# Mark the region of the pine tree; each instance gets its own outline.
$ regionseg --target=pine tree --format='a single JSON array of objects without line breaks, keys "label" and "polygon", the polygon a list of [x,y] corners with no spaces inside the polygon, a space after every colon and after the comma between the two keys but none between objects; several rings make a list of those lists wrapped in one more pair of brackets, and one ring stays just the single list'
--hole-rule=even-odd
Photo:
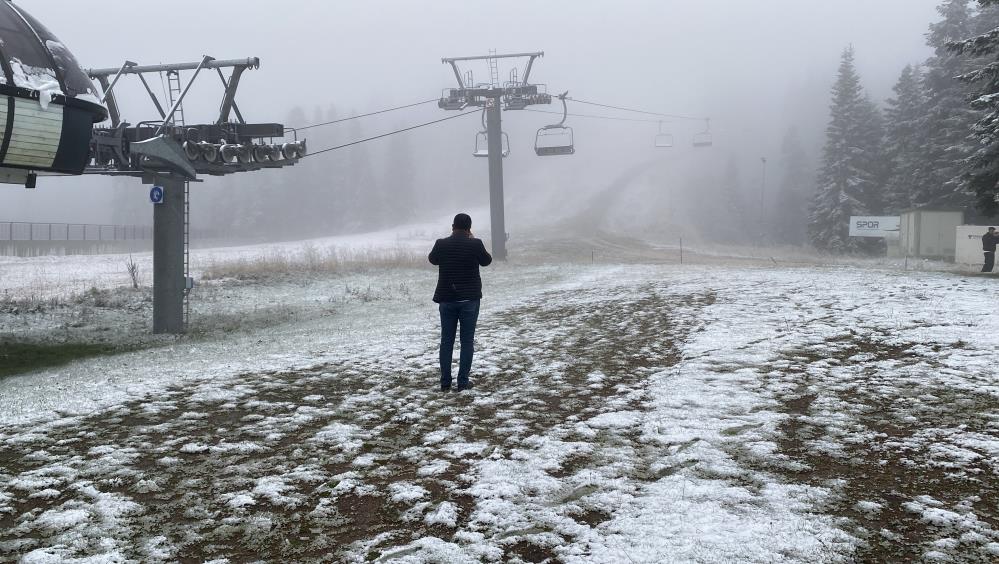
[{"label": "pine tree", "polygon": [[814,179],[796,127],[786,132],[782,145],[781,159],[782,171],[781,181],[777,193],[777,202],[774,207],[777,219],[773,228],[773,235],[775,242],[791,245],[800,245],[805,243],[807,236],[807,204],[814,189]]},{"label": "pine tree", "polygon": [[[972,128],[979,141],[978,149],[965,160],[970,169],[966,177],[975,195],[979,212],[989,216],[999,214],[999,27],[992,27],[971,38],[950,45],[952,52],[973,57],[988,57],[979,67],[961,76],[963,83],[978,84],[977,96],[971,103],[971,107],[985,113]],[[999,0],[978,0],[983,9],[983,17],[995,16],[994,7],[999,6]]]},{"label": "pine tree", "polygon": [[953,79],[972,70],[970,58],[948,47],[951,43],[971,36],[975,21],[967,0],[947,0],[937,9],[943,20],[930,26],[927,42],[935,50],[935,55],[926,61],[924,77],[926,101],[920,128],[923,138],[916,168],[914,172],[911,203],[915,206],[947,207],[961,209],[967,207],[972,201],[964,176],[968,159],[976,149],[971,127],[979,118],[979,112],[969,107],[966,101],[971,93],[968,85]]},{"label": "pine tree", "polygon": [[809,237],[817,248],[834,252],[871,251],[872,243],[848,238],[849,216],[880,212],[885,169],[881,152],[882,122],[878,109],[864,94],[854,63],[854,51],[852,46],[844,50],[836,81],[832,90],[831,114],[816,191],[809,219]]},{"label": "pine tree", "polygon": [[[872,100],[865,94],[859,107],[858,148],[860,149],[855,156],[860,169],[866,172],[867,178],[860,192],[867,213],[878,215],[884,213],[886,196],[885,189],[890,173],[890,166],[886,158],[885,140],[886,134],[886,124],[884,114]],[[867,243],[877,242],[868,239]]]},{"label": "pine tree", "polygon": [[[381,204],[377,189],[368,149],[363,143],[349,148],[345,150],[348,166],[346,173],[344,198],[345,208],[349,215],[344,218],[346,227],[351,230],[364,230],[378,226],[381,222],[379,217]],[[355,141],[364,137],[363,131],[358,120],[352,120],[350,128],[350,138]]]},{"label": "pine tree", "polygon": [[[286,238],[308,236],[315,234],[313,212],[315,204],[315,190],[314,182],[317,164],[309,158],[295,166],[273,171],[264,171],[253,174],[260,180],[255,184],[249,184],[249,180],[241,187],[245,190],[252,189],[255,193],[250,200],[254,203],[252,214],[247,220],[258,220],[262,227],[257,229],[275,236]],[[286,119],[286,123],[298,126],[311,122],[302,108],[295,107],[291,110]],[[313,110],[312,124],[321,121],[322,113]]]},{"label": "pine tree", "polygon": [[919,182],[918,172],[920,165],[920,155],[923,148],[923,134],[921,127],[925,105],[925,98],[919,68],[907,65],[903,70],[894,88],[895,97],[888,100],[888,107],[885,112],[886,122],[886,156],[889,169],[889,176],[885,190],[885,209],[888,213],[897,214],[903,210],[912,207],[914,202],[914,188]]},{"label": "pine tree", "polygon": [[[328,210],[335,193],[335,180],[329,173],[330,161],[323,156],[306,159],[295,166],[294,176],[290,177],[296,184],[294,193],[285,194],[284,206],[290,209],[289,224],[302,235],[317,236],[327,235],[331,232],[330,219]],[[309,133],[313,138],[308,140],[309,146],[316,148],[331,146],[333,142],[332,137],[335,133],[335,125],[310,129]],[[328,122],[336,118],[335,111],[329,109],[325,111],[320,107],[315,107],[311,123],[317,124]]]},{"label": "pine tree", "polygon": [[[349,149],[329,152],[310,160],[312,168],[309,173],[308,181],[310,185],[310,215],[315,231],[318,235],[330,235],[346,232],[349,228],[348,223],[355,213],[354,208],[349,201],[350,193],[348,184],[349,160]],[[308,130],[310,150],[320,150],[340,145],[355,138],[343,131],[343,124],[331,124],[331,125]],[[326,123],[338,121],[341,117],[334,105],[330,104],[321,116],[318,123]]]},{"label": "pine tree", "polygon": [[[414,176],[416,169],[412,147],[407,137],[403,135],[396,135],[391,138],[387,154],[388,164],[384,168],[385,172],[380,184],[385,191],[385,217],[388,222],[393,223],[403,222],[413,219],[417,202],[415,181]],[[398,124],[393,129],[400,129],[402,125]]]}]

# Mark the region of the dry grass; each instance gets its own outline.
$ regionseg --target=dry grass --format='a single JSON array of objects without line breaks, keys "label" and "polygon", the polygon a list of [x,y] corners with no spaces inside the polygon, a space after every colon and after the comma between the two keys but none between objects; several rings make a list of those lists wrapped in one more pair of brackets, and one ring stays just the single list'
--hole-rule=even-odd
[{"label": "dry grass", "polygon": [[426,259],[422,255],[411,250],[402,248],[378,250],[339,249],[335,247],[321,248],[308,243],[296,252],[284,254],[275,251],[265,255],[241,259],[210,262],[203,270],[201,276],[203,280],[237,279],[244,280],[255,280],[300,273],[325,274],[356,272],[372,269],[395,268],[411,268],[425,265]]},{"label": "dry grass", "polygon": [[0,314],[10,314],[14,315],[46,313],[51,310],[75,306],[83,306],[99,308],[122,309],[136,301],[137,296],[144,296],[149,293],[125,287],[110,289],[93,286],[85,290],[65,294],[50,296],[42,296],[37,294],[21,295],[16,295],[6,291],[0,295]]},{"label": "dry grass", "polygon": [[14,314],[39,313],[51,308],[57,307],[66,304],[66,298],[57,296],[40,297],[40,296],[33,294],[27,296],[13,295],[6,288],[0,296],[0,313]]}]

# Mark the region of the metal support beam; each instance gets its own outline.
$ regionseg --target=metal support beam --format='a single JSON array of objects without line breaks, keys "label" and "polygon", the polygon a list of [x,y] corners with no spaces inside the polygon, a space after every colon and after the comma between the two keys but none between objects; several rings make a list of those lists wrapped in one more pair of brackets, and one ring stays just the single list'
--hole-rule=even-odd
[{"label": "metal support beam", "polygon": [[[194,70],[201,66],[209,69],[234,67],[259,68],[260,62],[259,58],[251,57],[252,58],[229,60],[212,60],[207,63],[199,62],[137,66],[126,68],[122,74],[131,74],[154,73],[172,71]],[[87,74],[94,79],[103,76],[112,76],[119,72],[119,68],[101,68],[99,69],[86,69]]]},{"label": "metal support beam", "polygon": [[188,92],[189,92],[201,70],[212,61],[215,60],[211,57],[206,55],[203,60],[200,66],[197,67],[194,74],[178,98],[174,103],[156,134],[159,135],[169,123],[177,112]]},{"label": "metal support beam", "polygon": [[495,97],[486,111],[487,117],[487,124],[489,175],[492,254],[495,259],[505,261],[507,257],[504,200],[501,109],[501,97]]},{"label": "metal support beam", "polygon": [[539,56],[543,56],[543,52],[539,54],[530,56],[529,60],[527,64],[523,79],[522,85],[527,86],[529,82],[529,78],[532,70],[535,59]]},{"label": "metal support beam", "polygon": [[184,179],[177,177],[164,177],[154,177],[152,183],[163,187],[164,193],[163,203],[154,205],[153,307],[153,332],[157,334],[179,334],[184,332],[184,297],[186,285],[184,270]]},{"label": "metal support beam", "polygon": [[101,85],[102,89],[105,93],[106,103],[112,123],[112,128],[117,128],[120,124],[120,113],[115,96],[111,90],[107,75],[97,77],[97,79]]},{"label": "metal support beam", "polygon": [[447,63],[463,61],[481,60],[490,59],[518,58],[527,57],[543,57],[545,52],[529,52],[527,53],[501,54],[496,54],[477,56],[456,57],[442,58],[442,62]]},{"label": "metal support beam", "polygon": [[120,79],[123,71],[130,66],[135,66],[138,64],[133,62],[126,60],[122,66],[119,71],[114,77],[107,89],[105,89],[104,94],[101,99],[101,103],[104,103],[109,95],[111,94],[114,88]]},{"label": "metal support beam", "polygon": [[225,94],[220,111],[219,124],[227,123],[231,112],[234,111],[240,123],[245,123],[240,111],[235,101],[235,96],[241,76],[246,67],[235,67],[228,83],[220,68],[216,70],[225,89]]},{"label": "metal support beam", "polygon": [[143,74],[138,74],[138,76],[150,97],[154,105],[160,116],[160,120],[166,118],[166,114],[156,95],[153,91],[145,78]]},{"label": "metal support beam", "polygon": [[465,85],[457,65],[453,60],[448,63],[451,65],[460,89],[464,89]]}]

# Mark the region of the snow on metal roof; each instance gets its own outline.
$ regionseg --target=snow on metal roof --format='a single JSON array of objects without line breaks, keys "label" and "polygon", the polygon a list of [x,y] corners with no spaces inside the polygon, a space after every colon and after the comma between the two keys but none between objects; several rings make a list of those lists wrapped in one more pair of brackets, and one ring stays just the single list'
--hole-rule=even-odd
[{"label": "snow on metal roof", "polygon": [[102,121],[106,116],[106,111],[100,103],[97,89],[67,47],[44,26],[29,14],[8,0],[0,2],[0,86],[7,94],[36,97],[45,108],[54,96],[61,96],[100,106],[91,108],[95,113],[95,121]]}]

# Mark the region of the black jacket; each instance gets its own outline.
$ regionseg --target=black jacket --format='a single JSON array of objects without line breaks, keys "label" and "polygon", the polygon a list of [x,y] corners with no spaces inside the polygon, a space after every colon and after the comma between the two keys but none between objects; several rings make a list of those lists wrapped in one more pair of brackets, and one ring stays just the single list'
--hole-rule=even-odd
[{"label": "black jacket", "polygon": [[983,247],[983,251],[988,252],[996,252],[997,243],[999,243],[999,233],[993,234],[986,233],[982,238]]},{"label": "black jacket", "polygon": [[481,240],[462,234],[456,233],[444,239],[438,239],[428,257],[431,264],[439,266],[439,277],[433,301],[439,303],[482,299],[482,286],[479,271],[479,266],[488,266],[492,261],[492,257],[486,250]]}]

